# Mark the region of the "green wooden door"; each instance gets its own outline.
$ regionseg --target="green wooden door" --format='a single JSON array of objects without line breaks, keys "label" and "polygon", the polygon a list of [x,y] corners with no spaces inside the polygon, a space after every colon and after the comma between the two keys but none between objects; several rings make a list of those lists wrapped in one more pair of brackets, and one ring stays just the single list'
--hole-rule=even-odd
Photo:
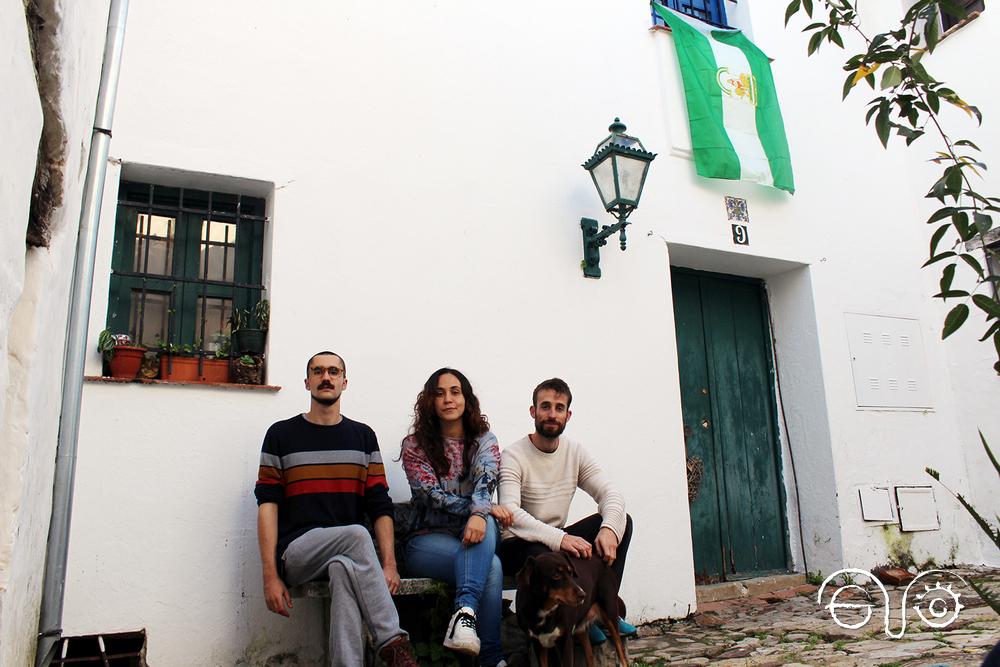
[{"label": "green wooden door", "polygon": [[753,576],[788,569],[785,513],[778,453],[769,330],[764,292],[761,282],[673,268],[672,279],[684,430],[691,492],[695,494],[690,504],[696,580],[700,584]]}]

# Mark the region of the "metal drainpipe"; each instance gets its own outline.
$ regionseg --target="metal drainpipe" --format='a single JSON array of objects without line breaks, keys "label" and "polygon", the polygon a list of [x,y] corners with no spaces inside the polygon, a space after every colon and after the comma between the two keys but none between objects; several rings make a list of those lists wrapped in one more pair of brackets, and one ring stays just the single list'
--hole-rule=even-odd
[{"label": "metal drainpipe", "polygon": [[123,47],[128,0],[111,0],[101,76],[87,171],[85,178],[68,318],[60,417],[53,487],[52,509],[47,544],[35,666],[49,665],[61,636],[68,547],[73,496],[82,389],[98,231]]}]

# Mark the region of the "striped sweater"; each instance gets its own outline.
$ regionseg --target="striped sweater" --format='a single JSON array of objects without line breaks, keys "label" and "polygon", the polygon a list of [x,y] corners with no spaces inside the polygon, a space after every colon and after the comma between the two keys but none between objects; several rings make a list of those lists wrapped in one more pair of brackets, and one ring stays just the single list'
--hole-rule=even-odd
[{"label": "striped sweater", "polygon": [[278,503],[278,561],[290,542],[313,528],[361,524],[366,514],[371,522],[381,516],[392,516],[393,510],[376,436],[369,426],[344,417],[338,424],[330,426],[313,424],[300,415],[277,422],[269,428],[263,442],[258,478],[254,491],[258,504]]}]

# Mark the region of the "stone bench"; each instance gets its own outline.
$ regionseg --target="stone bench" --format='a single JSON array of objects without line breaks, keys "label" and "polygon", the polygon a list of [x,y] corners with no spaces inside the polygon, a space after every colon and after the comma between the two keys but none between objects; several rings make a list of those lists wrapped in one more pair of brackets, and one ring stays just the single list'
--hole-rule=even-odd
[{"label": "stone bench", "polygon": [[[417,610],[425,615],[430,613],[428,609],[412,600],[416,596],[440,594],[442,582],[429,578],[409,577],[401,576],[400,587],[394,596],[404,627],[408,626],[406,617],[411,610]],[[501,630],[501,638],[505,653],[511,657],[510,665],[536,665],[534,658],[528,659],[527,639],[519,627],[513,614],[505,614]],[[396,518],[395,525],[396,531],[395,538],[397,562],[400,563],[401,575],[405,575],[405,562],[402,552],[402,545],[411,522],[412,509],[409,503],[396,503],[394,507]],[[329,583],[321,580],[309,582],[288,590],[293,599],[309,599],[330,600]],[[616,663],[614,651],[609,641],[594,649],[595,667],[614,667]],[[366,667],[381,665],[370,642],[366,642]],[[511,591],[517,589],[514,576],[504,576],[504,591]],[[477,660],[455,654],[460,665],[477,665]],[[322,604],[325,628],[329,628],[330,605]],[[577,645],[576,664],[584,664],[583,650]],[[324,632],[324,652],[327,650]],[[328,656],[325,656],[325,664],[329,662]]]},{"label": "stone bench", "polygon": [[[394,597],[426,594],[432,591],[439,582],[429,578],[401,578],[400,585]],[[292,598],[323,599],[328,599],[330,594],[328,581],[313,581],[288,589]]]}]

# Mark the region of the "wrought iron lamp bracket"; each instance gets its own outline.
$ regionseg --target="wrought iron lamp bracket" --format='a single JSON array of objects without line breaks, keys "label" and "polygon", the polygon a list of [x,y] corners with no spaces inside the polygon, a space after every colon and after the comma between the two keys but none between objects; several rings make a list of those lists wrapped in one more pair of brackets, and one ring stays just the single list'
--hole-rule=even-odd
[{"label": "wrought iron lamp bracket", "polygon": [[615,233],[619,233],[620,247],[622,251],[626,250],[626,227],[629,223],[626,216],[619,216],[619,222],[612,225],[601,225],[601,231],[597,231],[599,224],[597,220],[586,218],[581,218],[581,225],[583,237],[584,255],[582,266],[585,277],[601,278],[601,271],[599,266],[600,256],[599,248],[607,244],[607,239]]}]

